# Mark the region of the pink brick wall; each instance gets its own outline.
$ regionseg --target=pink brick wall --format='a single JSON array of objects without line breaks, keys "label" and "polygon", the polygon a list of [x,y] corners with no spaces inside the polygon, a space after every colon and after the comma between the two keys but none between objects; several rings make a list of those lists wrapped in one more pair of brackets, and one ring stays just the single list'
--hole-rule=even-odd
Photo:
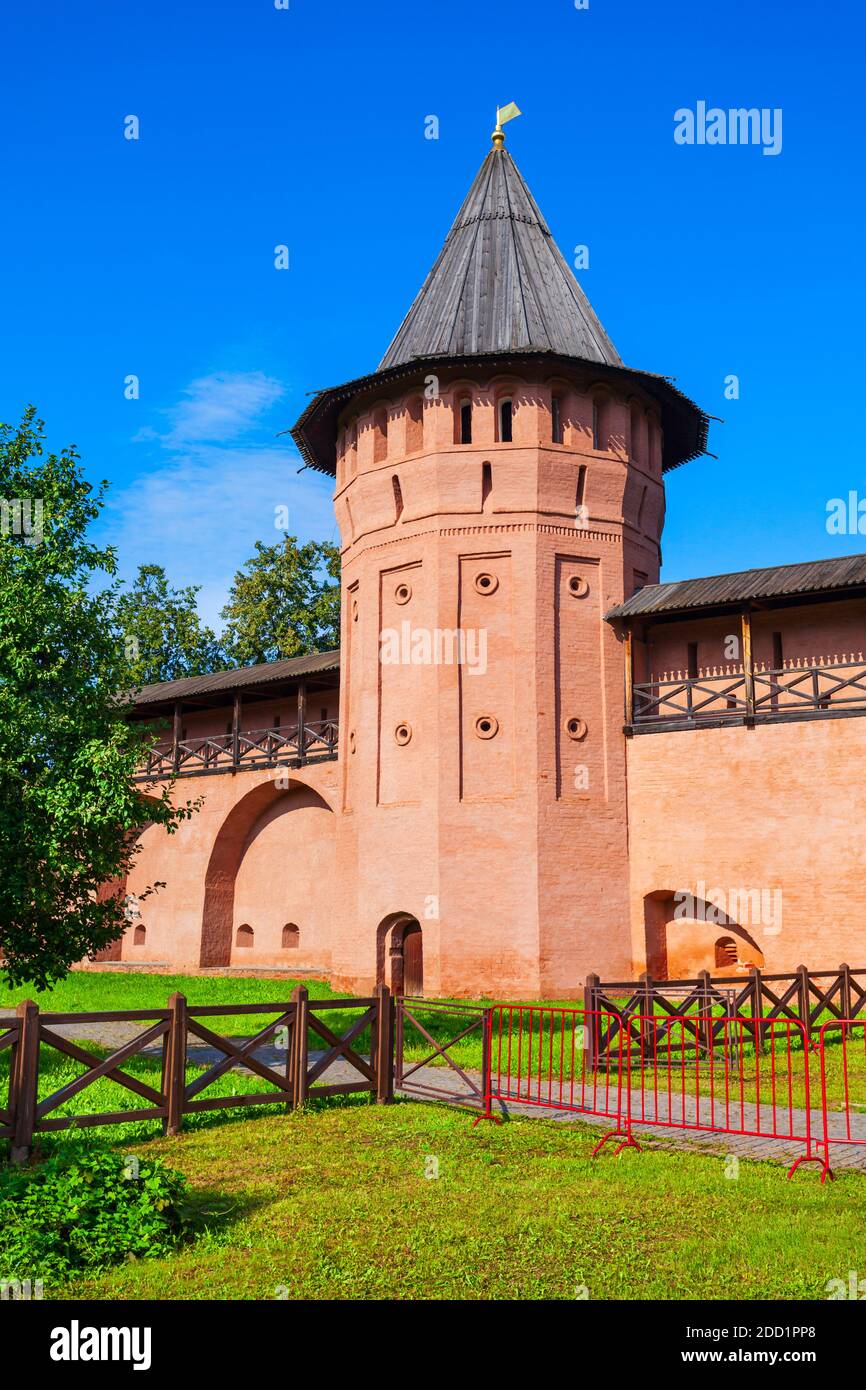
[{"label": "pink brick wall", "polygon": [[[802,963],[813,969],[862,964],[866,942],[866,886],[856,842],[866,814],[866,788],[861,773],[866,750],[866,719],[847,718],[641,735],[628,743],[628,786],[632,944],[635,970],[645,969],[645,898],[650,894],[682,891],[694,894],[699,883],[728,890],[781,890],[781,921],[770,898],[748,930],[768,971],[788,970]],[[713,969],[712,943],[729,931],[706,921],[701,932],[668,928],[675,952],[694,966]],[[747,941],[739,939],[741,962],[751,955]],[[701,939],[703,956],[699,962],[692,947]],[[685,939],[684,955],[677,943]]]}]

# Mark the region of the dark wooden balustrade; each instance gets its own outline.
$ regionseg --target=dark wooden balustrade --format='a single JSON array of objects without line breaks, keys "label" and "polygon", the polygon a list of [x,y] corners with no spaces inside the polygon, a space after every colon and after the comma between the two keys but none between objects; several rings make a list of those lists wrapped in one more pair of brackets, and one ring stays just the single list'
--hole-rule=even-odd
[{"label": "dark wooden balustrade", "polygon": [[306,723],[302,726],[246,730],[235,729],[232,733],[195,736],[157,743],[147,756],[137,776],[137,780],[153,780],[177,775],[184,776],[285,765],[296,767],[337,757],[339,725],[336,719]]},{"label": "dark wooden balustrade", "polygon": [[866,662],[854,661],[766,670],[755,668],[751,673],[726,671],[692,677],[669,677],[649,682],[633,683],[630,728],[647,731],[709,723],[819,716],[866,712]]}]

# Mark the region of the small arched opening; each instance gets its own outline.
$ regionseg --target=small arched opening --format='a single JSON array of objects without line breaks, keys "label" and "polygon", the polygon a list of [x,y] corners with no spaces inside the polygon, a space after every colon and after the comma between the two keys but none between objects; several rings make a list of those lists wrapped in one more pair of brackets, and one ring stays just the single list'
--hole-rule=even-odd
[{"label": "small arched opening", "polygon": [[299,928],[296,924],[290,923],[283,926],[281,942],[282,949],[297,949],[299,946]]},{"label": "small arched opening", "polygon": [[457,410],[455,418],[455,442],[459,444],[472,444],[472,401],[467,398],[461,398],[457,404]]},{"label": "small arched opening", "polygon": [[254,932],[252,927],[247,924],[241,924],[237,929],[235,943],[237,948],[252,948],[254,944]]}]

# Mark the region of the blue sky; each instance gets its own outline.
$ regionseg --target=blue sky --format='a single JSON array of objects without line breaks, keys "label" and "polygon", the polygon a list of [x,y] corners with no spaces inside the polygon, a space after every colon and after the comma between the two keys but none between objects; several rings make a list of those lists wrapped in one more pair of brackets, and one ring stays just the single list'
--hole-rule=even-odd
[{"label": "blue sky", "polygon": [[[113,483],[102,536],[117,545],[124,575],[146,560],[164,564],[174,583],[202,583],[202,611],[215,620],[232,575],[259,539],[275,539],[274,508],[288,505],[291,528],[304,538],[336,539],[328,479],[306,471],[282,431],[296,420],[310,391],[374,369],[423,278],[488,147],[495,104],[516,100],[525,114],[507,127],[509,147],[569,260],[579,243],[591,249],[581,283],[627,364],[664,373],[725,424],[713,426],[708,457],[669,476],[664,579],[866,550],[865,537],[826,534],[827,500],[866,488],[862,443],[864,19],[855,4],[736,0],[715,7],[688,0],[592,0],[584,11],[568,0],[417,4],[348,0],[238,0],[44,3],[6,7],[2,22],[0,283],[5,331],[0,344],[0,419],[15,419],[29,400],[37,403],[54,446],[76,442],[91,476]],[[782,153],[768,157],[756,146],[679,146],[673,141],[675,110],[708,106],[782,108]],[[289,246],[290,269],[274,270],[275,245]],[[729,374],[740,377],[740,400],[723,398]],[[124,139],[126,116],[139,117],[140,139]],[[138,375],[140,399],[125,400],[124,380]],[[424,139],[427,116],[439,117],[439,140]]]}]

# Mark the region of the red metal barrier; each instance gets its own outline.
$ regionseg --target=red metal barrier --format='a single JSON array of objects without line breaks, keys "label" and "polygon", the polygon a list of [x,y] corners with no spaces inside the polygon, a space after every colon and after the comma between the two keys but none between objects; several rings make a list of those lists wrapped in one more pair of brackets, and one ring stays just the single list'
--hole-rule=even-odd
[{"label": "red metal barrier", "polygon": [[613,1136],[621,1140],[616,1152],[627,1146],[639,1148],[632,1131],[634,1126],[714,1133],[804,1145],[788,1171],[789,1178],[803,1162],[821,1163],[823,1182],[829,1163],[819,1153],[822,1124],[812,1113],[817,1099],[811,1092],[817,1082],[804,1025],[797,1019],[756,1020],[711,1015],[665,1016],[633,1015],[626,1021],[608,1011],[529,1006],[501,1006],[492,1010],[486,1114],[494,1103],[568,1110],[611,1121],[614,1127],[601,1137],[594,1154]]},{"label": "red metal barrier", "polygon": [[821,1089],[822,1135],[820,1143],[824,1153],[823,1183],[826,1176],[833,1178],[831,1163],[831,1146],[866,1146],[866,1025],[863,1021],[833,1020],[820,1027],[819,1039]]},{"label": "red metal barrier", "polygon": [[490,1114],[492,1101],[578,1112],[610,1120],[613,1125],[596,1144],[594,1156],[610,1138],[620,1138],[616,1153],[625,1147],[639,1147],[632,1135],[627,1091],[629,1038],[627,1031],[614,1029],[614,1016],[603,1011],[516,1005],[499,1007],[491,1011],[491,1036],[488,1048],[489,1072],[486,1113]]}]

